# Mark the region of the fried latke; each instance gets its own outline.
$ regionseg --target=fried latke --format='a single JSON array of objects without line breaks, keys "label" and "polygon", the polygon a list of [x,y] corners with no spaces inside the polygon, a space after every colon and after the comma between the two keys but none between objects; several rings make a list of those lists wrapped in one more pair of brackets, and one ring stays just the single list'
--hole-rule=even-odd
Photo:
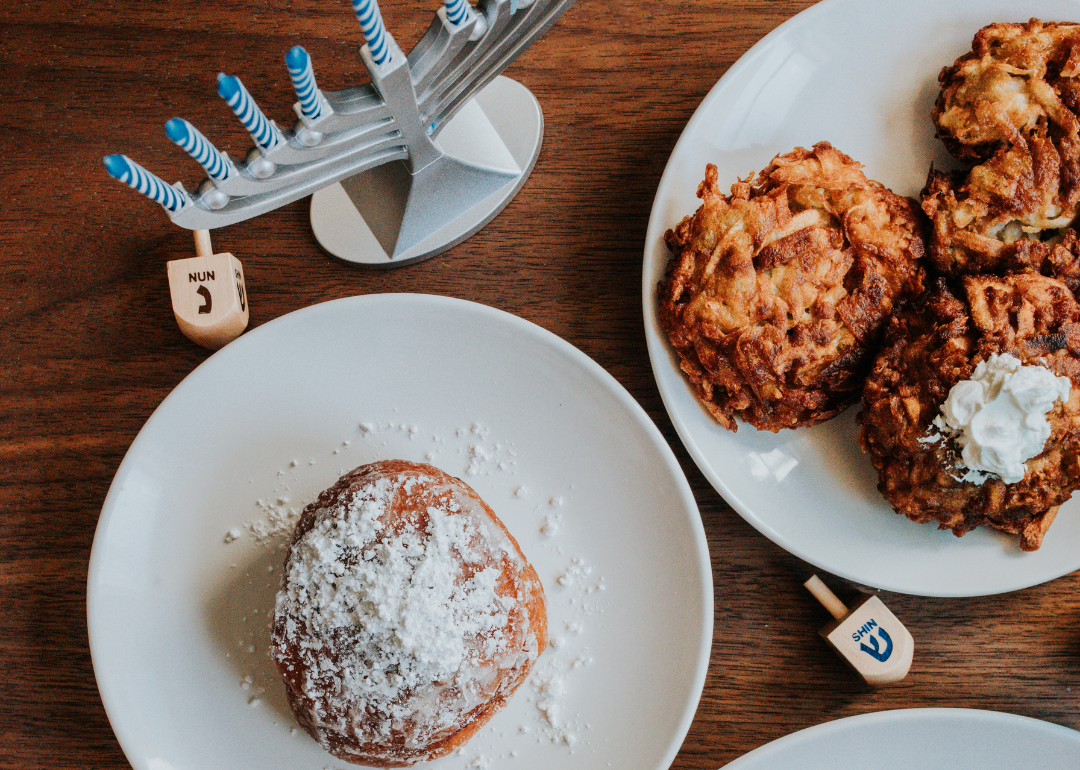
[{"label": "fried latke", "polygon": [[[958,537],[981,525],[1019,535],[1023,550],[1037,550],[1058,508],[1080,484],[1080,305],[1063,282],[1030,272],[1005,276],[967,276],[951,284],[940,278],[921,300],[899,311],[890,321],[882,348],[865,383],[859,442],[879,473],[879,489],[895,510],[916,522],[937,521],[940,529],[951,529]],[[1027,461],[1024,479],[1008,485],[993,475],[981,484],[960,480],[964,472],[955,440],[936,432],[933,422],[954,385],[971,377],[977,363],[996,353],[1013,355],[1024,364],[1041,364],[1057,375],[1068,376],[1073,385],[1067,405],[1058,401],[1047,416],[1052,431],[1041,453]]]},{"label": "fried latke", "polygon": [[1080,24],[1044,22],[1034,19],[1024,24],[990,24],[975,34],[971,50],[939,73],[941,89],[932,116],[938,136],[953,155],[972,166],[968,170],[945,173],[931,169],[923,196],[922,207],[932,222],[929,256],[936,269],[948,275],[1014,271],[1031,267],[1048,275],[1066,278],[1056,266],[1077,256],[1075,234],[1070,227],[1080,210]]},{"label": "fried latke", "polygon": [[917,205],[864,176],[862,166],[824,141],[807,150],[803,148],[776,157],[764,171],[732,185],[730,197],[721,194],[716,167],[710,164],[697,192],[703,204],[664,236],[673,256],[658,287],[659,321],[680,359],[680,366],[706,409],[724,427],[736,431],[735,417],[766,431],[812,425],[834,416],[857,400],[884,322],[899,299],[917,294],[923,287],[923,239]]},{"label": "fried latke", "polygon": [[972,49],[938,74],[941,91],[931,115],[938,134],[951,154],[962,160],[976,162],[988,160],[1001,150],[1024,143],[1027,137],[1038,134],[1049,135],[1073,149],[1067,155],[1075,168],[1080,123],[1077,119],[1080,87],[1080,24],[1030,20],[1026,23],[994,23],[981,28],[973,38]]},{"label": "fried latke", "polygon": [[1044,138],[1033,137],[1024,146],[1007,149],[968,172],[943,173],[932,169],[922,196],[922,207],[931,222],[929,257],[935,268],[945,275],[1015,272],[1030,268],[1048,275],[1070,280],[1069,269],[1078,256],[1076,232],[1070,225],[1077,211],[1077,197],[1080,187],[1069,181],[1070,190],[1065,193],[1054,146]]}]

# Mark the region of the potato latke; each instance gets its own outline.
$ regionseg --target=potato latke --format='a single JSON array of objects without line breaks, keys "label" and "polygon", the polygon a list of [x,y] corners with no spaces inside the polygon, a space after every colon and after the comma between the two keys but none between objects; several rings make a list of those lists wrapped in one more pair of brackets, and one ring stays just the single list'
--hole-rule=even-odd
[{"label": "potato latke", "polygon": [[1024,24],[990,24],[977,32],[970,51],[940,71],[941,90],[932,115],[937,134],[951,153],[971,167],[946,174],[932,168],[923,195],[923,209],[932,221],[929,255],[934,266],[945,275],[1013,272],[1029,268],[1076,283],[1061,267],[1075,261],[1079,252],[1071,225],[1080,209],[1080,25],[1032,20]]},{"label": "potato latke", "polygon": [[[895,510],[916,522],[935,522],[959,536],[982,525],[1019,535],[1023,550],[1037,550],[1058,508],[1080,484],[1080,306],[1063,282],[1032,273],[1004,276],[966,276],[953,285],[942,279],[917,303],[912,303],[891,318],[882,349],[865,384],[859,441],[879,473],[879,489]],[[1009,485],[994,476],[979,484],[963,480],[955,441],[936,433],[932,424],[954,384],[971,377],[977,363],[996,353],[1013,355],[1025,364],[1040,364],[1073,382],[1068,404],[1057,403],[1047,416],[1052,432],[1041,453],[1026,462],[1025,478]]]},{"label": "potato latke", "polygon": [[660,323],[680,358],[680,367],[714,420],[734,431],[737,417],[760,429],[772,431],[814,424],[833,417],[857,400],[884,324],[897,301],[922,291],[924,245],[917,205],[864,176],[861,165],[823,141],[809,150],[801,148],[777,157],[757,176],[734,183],[729,197],[720,193],[717,168],[710,164],[697,193],[703,204],[664,236],[673,256],[658,289]]}]

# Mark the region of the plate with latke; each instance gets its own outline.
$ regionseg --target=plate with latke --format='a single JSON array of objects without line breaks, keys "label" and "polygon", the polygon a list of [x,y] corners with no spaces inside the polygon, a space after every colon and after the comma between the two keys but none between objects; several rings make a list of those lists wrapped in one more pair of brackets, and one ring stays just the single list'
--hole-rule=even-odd
[{"label": "plate with latke", "polygon": [[880,0],[824,0],[778,26],[743,55],[707,94],[687,124],[666,165],[652,206],[644,253],[642,293],[647,344],[657,385],[675,429],[697,466],[720,495],[761,534],[817,568],[872,588],[926,596],[975,596],[1006,592],[1048,581],[1080,568],[1080,553],[1072,546],[1080,536],[1080,500],[1064,503],[1038,551],[1021,552],[1014,537],[980,528],[959,538],[930,524],[917,524],[894,512],[877,490],[877,473],[858,445],[857,404],[825,423],[771,433],[740,423],[734,432],[721,427],[698,401],[658,320],[657,289],[671,256],[664,235],[699,207],[696,192],[708,163],[717,166],[722,188],[765,168],[775,156],[824,141],[863,164],[866,175],[905,197],[918,198],[932,164],[939,169],[957,166],[935,136],[930,116],[938,91],[938,72],[969,50],[978,29],[993,22],[1080,20],[1075,3],[1046,0],[1023,4],[994,0],[958,4],[919,0],[904,5]]}]

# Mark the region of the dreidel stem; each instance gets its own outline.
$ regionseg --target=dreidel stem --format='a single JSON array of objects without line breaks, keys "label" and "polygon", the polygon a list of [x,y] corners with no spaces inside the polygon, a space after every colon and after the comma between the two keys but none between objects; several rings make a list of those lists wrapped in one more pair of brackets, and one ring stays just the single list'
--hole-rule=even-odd
[{"label": "dreidel stem", "polygon": [[196,256],[201,257],[212,257],[213,253],[209,230],[203,229],[193,231],[195,243]]},{"label": "dreidel stem", "polygon": [[837,621],[843,620],[849,613],[847,606],[828,588],[820,578],[815,574],[803,584],[811,593]]}]

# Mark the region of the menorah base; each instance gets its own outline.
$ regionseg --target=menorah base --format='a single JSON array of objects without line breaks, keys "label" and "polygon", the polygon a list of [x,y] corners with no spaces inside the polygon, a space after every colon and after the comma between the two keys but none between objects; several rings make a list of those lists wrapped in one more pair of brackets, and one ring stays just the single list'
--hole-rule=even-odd
[{"label": "menorah base", "polygon": [[501,75],[484,88],[442,127],[436,139],[445,156],[412,175],[404,162],[387,163],[313,193],[310,214],[313,232],[320,245],[332,256],[351,264],[379,267],[399,266],[432,257],[467,239],[494,218],[521,189],[535,164],[543,139],[543,116],[539,102],[526,87]]}]

